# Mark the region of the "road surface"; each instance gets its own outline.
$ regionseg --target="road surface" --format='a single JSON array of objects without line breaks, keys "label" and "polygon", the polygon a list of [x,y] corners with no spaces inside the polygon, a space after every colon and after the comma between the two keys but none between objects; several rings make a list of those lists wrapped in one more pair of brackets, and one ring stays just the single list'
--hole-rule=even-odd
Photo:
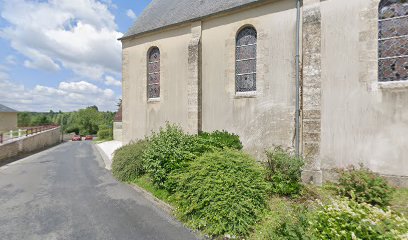
[{"label": "road surface", "polygon": [[104,167],[103,161],[91,142],[68,142],[0,168],[0,239],[5,240],[55,240],[59,239],[64,240],[74,239],[95,240],[113,239],[122,240],[133,239],[137,240],[162,239],[172,239],[176,240],[191,239],[196,239],[196,236],[164,212],[153,205],[129,186],[116,181]]}]

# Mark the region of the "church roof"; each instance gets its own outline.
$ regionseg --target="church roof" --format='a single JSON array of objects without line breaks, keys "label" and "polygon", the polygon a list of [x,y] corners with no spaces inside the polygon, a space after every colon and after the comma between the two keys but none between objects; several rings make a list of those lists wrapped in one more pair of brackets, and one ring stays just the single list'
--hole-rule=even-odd
[{"label": "church roof", "polygon": [[0,105],[0,112],[8,113],[11,112],[17,112],[17,111],[13,109],[8,107],[1,104]]},{"label": "church roof", "polygon": [[136,35],[179,24],[198,20],[216,14],[229,11],[251,4],[253,4],[265,1],[266,0],[152,0],[152,1],[139,17],[137,19],[133,25],[121,39]]}]

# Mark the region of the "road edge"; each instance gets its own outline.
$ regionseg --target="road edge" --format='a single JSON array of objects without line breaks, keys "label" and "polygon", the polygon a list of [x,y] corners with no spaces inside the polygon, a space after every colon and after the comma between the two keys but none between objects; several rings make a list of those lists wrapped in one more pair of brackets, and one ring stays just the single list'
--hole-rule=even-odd
[{"label": "road edge", "polygon": [[[135,184],[126,183],[130,186],[130,187],[140,194],[144,196],[145,198],[164,211],[169,215],[173,215],[174,208],[170,205],[154,196],[153,194],[146,190]],[[102,149],[102,148],[95,144],[92,145],[96,148],[103,160],[105,165],[105,169],[109,170],[111,173],[111,162],[106,154]]]},{"label": "road edge", "polygon": [[103,160],[105,165],[105,169],[109,170],[110,171],[112,170],[111,166],[112,164],[111,160],[109,158],[106,154],[102,149],[101,147],[100,147],[96,144],[92,144],[97,151]]}]

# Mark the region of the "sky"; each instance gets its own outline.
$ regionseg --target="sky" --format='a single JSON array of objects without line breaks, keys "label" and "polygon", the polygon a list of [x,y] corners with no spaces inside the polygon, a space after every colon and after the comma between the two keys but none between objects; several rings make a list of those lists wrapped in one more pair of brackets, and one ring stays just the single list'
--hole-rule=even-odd
[{"label": "sky", "polygon": [[117,40],[126,32],[151,0],[0,0],[0,104],[22,111],[47,112],[51,110],[56,111],[73,111],[90,106],[95,105],[104,111],[116,111],[116,105],[121,96],[121,42]]}]

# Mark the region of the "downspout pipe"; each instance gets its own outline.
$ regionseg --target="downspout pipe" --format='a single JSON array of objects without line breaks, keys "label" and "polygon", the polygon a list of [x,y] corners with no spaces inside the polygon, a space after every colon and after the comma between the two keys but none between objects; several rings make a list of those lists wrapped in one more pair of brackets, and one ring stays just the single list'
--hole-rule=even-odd
[{"label": "downspout pipe", "polygon": [[295,128],[295,147],[296,155],[300,157],[300,22],[301,0],[296,0],[297,15],[296,20],[296,64],[296,97]]}]

